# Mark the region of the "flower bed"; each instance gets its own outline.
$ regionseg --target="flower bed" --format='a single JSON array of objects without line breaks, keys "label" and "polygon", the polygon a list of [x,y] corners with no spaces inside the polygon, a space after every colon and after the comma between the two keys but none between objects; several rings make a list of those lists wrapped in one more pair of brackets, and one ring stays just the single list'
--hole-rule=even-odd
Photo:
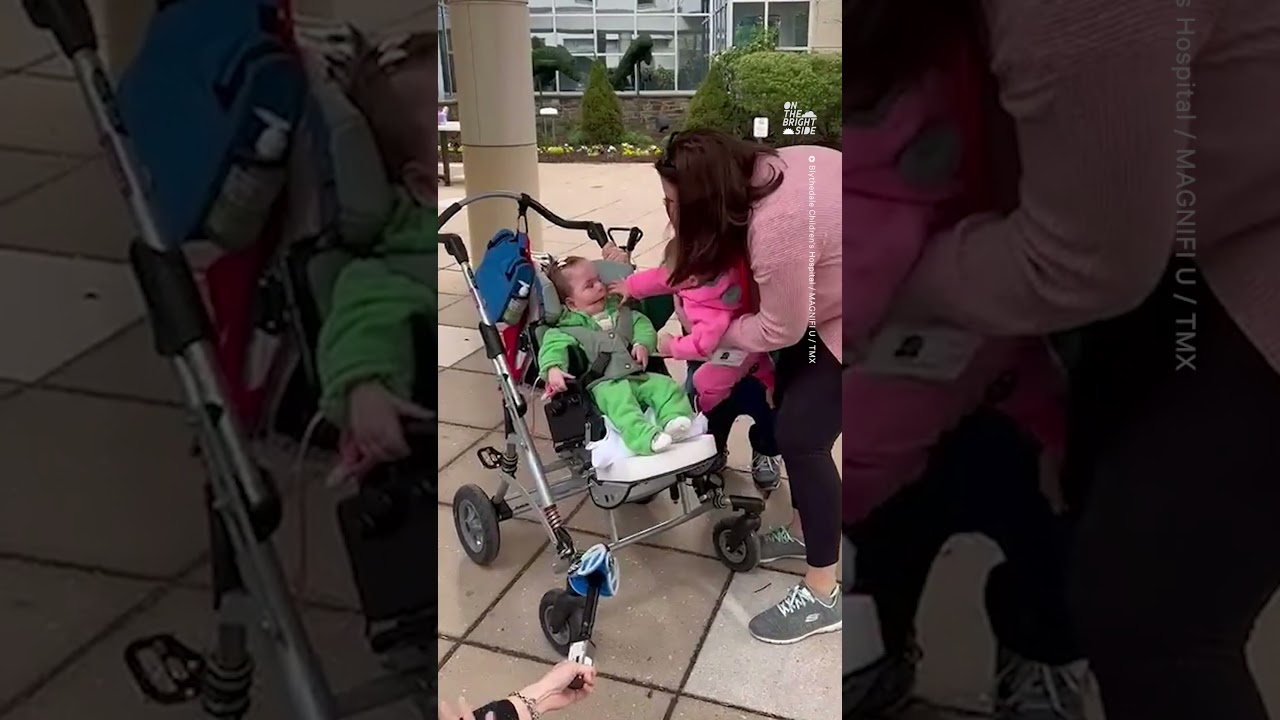
[{"label": "flower bed", "polygon": [[[656,145],[645,146],[626,144],[613,146],[578,146],[564,145],[538,146],[539,162],[556,163],[588,162],[597,163],[654,162],[661,154],[661,148]],[[461,148],[451,144],[449,148],[450,162],[462,162]]]}]

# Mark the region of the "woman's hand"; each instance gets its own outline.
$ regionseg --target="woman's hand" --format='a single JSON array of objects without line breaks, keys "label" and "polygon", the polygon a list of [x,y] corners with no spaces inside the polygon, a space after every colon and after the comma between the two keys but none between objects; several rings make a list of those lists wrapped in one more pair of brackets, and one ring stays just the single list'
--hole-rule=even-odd
[{"label": "woman's hand", "polygon": [[637,344],[633,346],[631,354],[634,360],[642,366],[647,365],[650,355],[648,349],[643,345]]},{"label": "woman's hand", "polygon": [[607,261],[616,262],[631,265],[631,258],[630,253],[620,248],[615,243],[611,242],[602,248],[602,258]]},{"label": "woman's hand", "polygon": [[[596,676],[596,668],[565,660],[558,664],[541,679],[520,691],[519,695],[534,703],[539,713],[548,713],[564,708],[590,695],[595,690]],[[569,685],[578,677],[582,677],[583,685],[579,690],[570,689]],[[512,698],[513,702],[521,703],[520,698]]]}]

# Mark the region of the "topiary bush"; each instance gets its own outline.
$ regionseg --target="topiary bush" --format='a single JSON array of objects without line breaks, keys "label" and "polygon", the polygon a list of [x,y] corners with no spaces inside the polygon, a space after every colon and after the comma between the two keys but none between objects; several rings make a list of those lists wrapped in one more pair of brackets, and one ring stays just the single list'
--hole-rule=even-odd
[{"label": "topiary bush", "polygon": [[[706,78],[691,101],[685,128],[712,128],[749,138],[753,117],[768,117],[770,121],[770,142],[777,145],[804,144],[839,144],[842,119],[841,87],[842,77],[842,57],[836,54],[814,54],[777,51],[777,28],[761,28],[749,42],[729,49],[715,58]],[[811,111],[817,116],[816,135],[784,135],[782,123],[785,102],[795,102],[802,111]]]},{"label": "topiary bush", "polygon": [[[841,122],[840,64],[826,56],[791,52],[766,52],[746,55],[735,61],[734,72],[733,101],[749,117],[768,117],[770,121],[770,136],[778,145],[815,144],[838,139]],[[815,135],[783,135],[783,118],[785,102],[795,102],[802,111],[812,111],[816,116]]]},{"label": "topiary bush", "polygon": [[741,134],[741,114],[735,106],[728,87],[726,63],[716,59],[711,65],[706,77],[691,99],[684,129],[714,129],[735,134]]},{"label": "topiary bush", "polygon": [[612,145],[620,143],[625,131],[621,106],[613,87],[606,67],[603,62],[596,62],[592,66],[582,100],[582,128],[584,139],[588,144],[599,145]]}]

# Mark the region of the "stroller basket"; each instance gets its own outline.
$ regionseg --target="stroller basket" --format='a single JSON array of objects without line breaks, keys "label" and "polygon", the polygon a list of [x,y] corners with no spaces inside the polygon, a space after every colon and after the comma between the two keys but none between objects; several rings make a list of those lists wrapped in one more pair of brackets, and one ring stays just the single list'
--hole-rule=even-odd
[{"label": "stroller basket", "polygon": [[[500,552],[502,522],[527,513],[542,523],[556,557],[557,569],[566,574],[566,586],[547,591],[536,610],[544,634],[556,651],[582,663],[594,662],[593,632],[599,599],[618,592],[618,571],[614,551],[656,535],[714,510],[730,510],[713,526],[712,541],[716,555],[734,571],[746,572],[758,565],[760,554],[758,532],[765,503],[760,497],[728,494],[718,468],[722,466],[713,437],[704,435],[680,442],[658,454],[613,461],[603,469],[593,466],[592,445],[604,436],[604,423],[581,379],[544,405],[557,457],[541,459],[526,421],[530,406],[525,397],[538,387],[536,360],[542,332],[555,322],[561,304],[540,265],[552,259],[532,254],[520,234],[504,231],[495,236],[477,272],[461,237],[442,231],[464,206],[484,199],[507,199],[517,204],[517,227],[527,227],[530,210],[560,228],[583,231],[602,248],[612,242],[614,233],[626,232],[626,240],[616,243],[630,254],[644,235],[639,228],[607,228],[596,221],[563,219],[525,194],[498,192],[465,197],[440,213],[440,242],[459,266],[481,320],[477,329],[500,386],[505,418],[505,448],[481,448],[476,454],[481,466],[496,473],[498,488],[492,494],[474,483],[457,489],[453,502],[454,523],[462,547],[472,561],[482,566],[492,563]],[[612,541],[579,552],[558,505],[582,493],[610,514]],[[619,534],[614,512],[627,503],[648,503],[666,493],[682,514],[625,537]],[[516,285],[502,280],[525,275],[513,252],[522,252],[538,279],[527,306],[518,319],[504,312]],[[605,283],[631,273],[631,266],[596,261]],[[515,478],[522,461],[534,485],[527,489]],[[662,358],[653,358],[646,372],[666,374]],[[582,379],[591,369],[570,367],[570,374]],[[498,263],[497,272],[486,272],[489,261]],[[499,328],[497,318],[505,316],[505,327]],[[496,285],[481,286],[497,277]]]}]

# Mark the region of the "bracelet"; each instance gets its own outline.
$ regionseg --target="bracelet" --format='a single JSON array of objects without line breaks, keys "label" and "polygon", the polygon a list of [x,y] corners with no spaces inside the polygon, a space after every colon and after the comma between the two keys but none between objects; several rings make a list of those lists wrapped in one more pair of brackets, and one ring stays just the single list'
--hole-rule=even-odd
[{"label": "bracelet", "polygon": [[522,692],[514,692],[511,696],[521,701],[526,707],[530,714],[531,720],[539,720],[542,716],[538,710],[535,702],[521,693]]}]

